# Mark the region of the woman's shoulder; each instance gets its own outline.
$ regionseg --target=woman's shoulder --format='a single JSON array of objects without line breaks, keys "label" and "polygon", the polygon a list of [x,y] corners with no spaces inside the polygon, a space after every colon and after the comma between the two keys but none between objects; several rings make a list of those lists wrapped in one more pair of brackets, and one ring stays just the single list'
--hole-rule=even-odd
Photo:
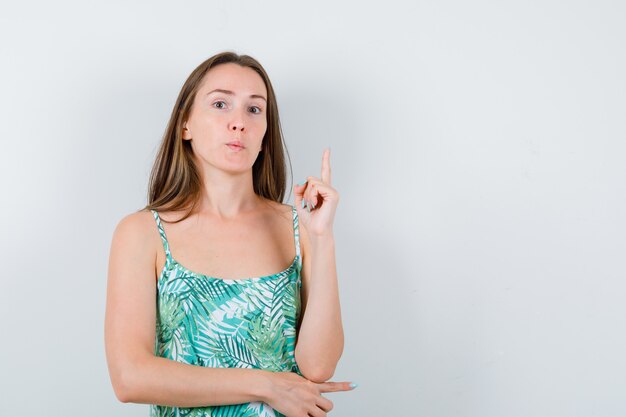
[{"label": "woman's shoulder", "polygon": [[270,200],[266,200],[267,205],[270,207],[269,213],[272,217],[277,215],[285,220],[292,219],[293,215],[293,211],[295,207],[289,204],[279,202]]},{"label": "woman's shoulder", "polygon": [[[119,220],[114,232],[114,234],[125,240],[132,239],[133,241],[147,243],[154,242],[155,238],[155,231],[157,227],[153,213],[147,209],[143,209],[125,215]],[[158,233],[156,235],[158,238]]]},{"label": "woman's shoulder", "polygon": [[123,223],[131,225],[135,227],[143,228],[147,228],[155,225],[155,217],[153,213],[150,209],[145,208],[125,215],[120,219],[120,224]]},{"label": "woman's shoulder", "polygon": [[129,214],[123,215],[115,227],[111,240],[110,253],[110,262],[117,265],[121,268],[126,267],[132,263],[143,265],[146,269],[151,266],[150,272],[157,267],[152,265],[156,258],[161,245],[160,237],[155,220],[152,216],[151,210],[141,210]]},{"label": "woman's shoulder", "polygon": [[291,213],[294,207],[291,204],[281,203],[276,202],[277,207],[278,207],[285,212],[287,212]]}]

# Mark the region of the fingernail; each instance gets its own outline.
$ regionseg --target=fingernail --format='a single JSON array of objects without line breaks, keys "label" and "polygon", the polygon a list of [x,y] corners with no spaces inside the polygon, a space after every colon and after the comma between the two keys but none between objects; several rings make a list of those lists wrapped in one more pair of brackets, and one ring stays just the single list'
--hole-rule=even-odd
[{"label": "fingernail", "polygon": [[310,214],[311,209],[310,206],[307,205],[307,210]]},{"label": "fingernail", "polygon": [[350,388],[354,389],[354,388],[358,387],[358,383],[354,383],[354,382],[350,384]]},{"label": "fingernail", "polygon": [[304,180],[303,182],[296,184],[299,186],[300,186],[304,185],[307,181],[308,180]]},{"label": "fingernail", "polygon": [[301,203],[303,210],[305,207],[305,200],[304,199],[301,201],[302,205]]},{"label": "fingernail", "polygon": [[316,205],[315,203],[316,202],[312,202],[311,205],[314,210]]}]

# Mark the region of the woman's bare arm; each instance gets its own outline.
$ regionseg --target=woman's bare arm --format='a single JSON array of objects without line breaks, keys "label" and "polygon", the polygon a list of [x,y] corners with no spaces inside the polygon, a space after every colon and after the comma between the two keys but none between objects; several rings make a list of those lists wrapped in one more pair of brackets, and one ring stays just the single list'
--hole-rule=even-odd
[{"label": "woman's bare arm", "polygon": [[317,382],[327,381],[333,376],[344,347],[344,340],[335,257],[335,244],[333,236],[317,237],[311,238],[305,229],[301,227],[301,236],[302,250],[304,255],[302,274],[302,306],[301,320],[295,352],[296,361],[302,373],[307,379]]},{"label": "woman's bare arm", "polygon": [[209,368],[181,363],[154,355],[156,315],[156,293],[155,260],[158,240],[150,227],[157,227],[149,212],[139,212],[127,216],[120,221],[113,234],[109,262],[105,322],[104,330],[106,355],[111,381],[115,394],[120,401],[125,402],[166,405],[184,407],[237,404],[255,401],[269,402],[272,388],[270,371],[250,369],[226,368]]}]

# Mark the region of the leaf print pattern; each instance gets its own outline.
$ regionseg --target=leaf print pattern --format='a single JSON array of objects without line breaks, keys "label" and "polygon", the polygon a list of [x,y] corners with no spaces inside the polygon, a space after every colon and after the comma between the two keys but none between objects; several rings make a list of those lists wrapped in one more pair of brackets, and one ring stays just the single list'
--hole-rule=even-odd
[{"label": "leaf print pattern", "polygon": [[[301,309],[300,291],[301,287],[300,275],[302,266],[299,241],[298,219],[296,209],[292,206],[296,256],[288,268],[274,275],[241,279],[222,279],[206,276],[189,270],[172,258],[167,239],[158,212],[152,210],[166,254],[166,264],[157,281],[157,319],[154,351],[155,355],[184,363],[206,367],[262,369],[274,372],[294,372],[302,376],[295,360],[296,325]],[[185,408],[162,405],[150,405],[150,417],[285,417],[264,402],[255,401],[242,404]]]}]

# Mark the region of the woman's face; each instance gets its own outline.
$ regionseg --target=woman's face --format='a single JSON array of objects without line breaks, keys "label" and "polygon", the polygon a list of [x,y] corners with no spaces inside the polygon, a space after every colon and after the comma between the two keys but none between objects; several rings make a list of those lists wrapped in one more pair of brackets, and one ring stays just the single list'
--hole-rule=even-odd
[{"label": "woman's face", "polygon": [[[263,138],[267,128],[267,91],[261,76],[250,68],[231,63],[217,65],[208,71],[195,97],[191,112],[188,119],[184,124],[183,139],[190,140],[195,157],[201,165],[208,165],[232,173],[238,173],[250,170],[260,152]],[[242,146],[232,145],[234,141]]]}]

